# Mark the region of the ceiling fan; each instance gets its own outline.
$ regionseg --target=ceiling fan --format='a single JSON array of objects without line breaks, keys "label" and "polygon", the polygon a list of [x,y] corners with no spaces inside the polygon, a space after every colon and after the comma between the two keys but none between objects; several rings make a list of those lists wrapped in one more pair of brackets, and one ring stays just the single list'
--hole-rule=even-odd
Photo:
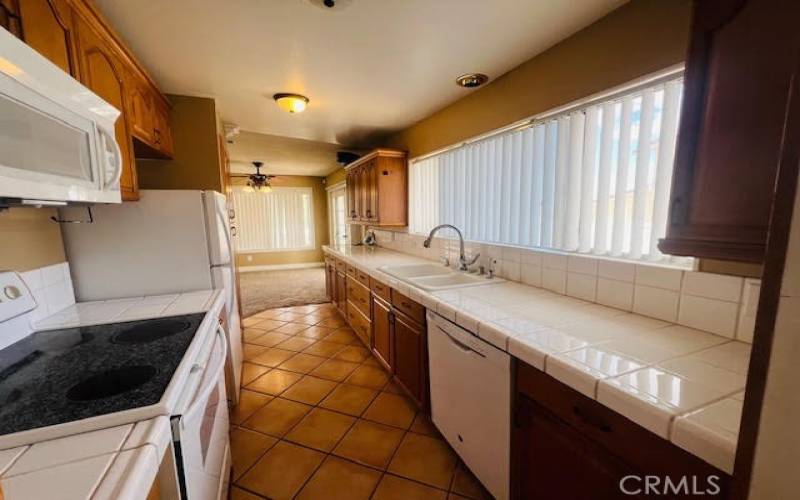
[{"label": "ceiling fan", "polygon": [[258,192],[269,193],[272,189],[269,181],[276,176],[274,175],[262,174],[259,169],[263,167],[263,162],[259,161],[253,161],[252,163],[257,171],[253,174],[231,174],[231,177],[240,177],[248,179],[247,183],[246,192]]}]

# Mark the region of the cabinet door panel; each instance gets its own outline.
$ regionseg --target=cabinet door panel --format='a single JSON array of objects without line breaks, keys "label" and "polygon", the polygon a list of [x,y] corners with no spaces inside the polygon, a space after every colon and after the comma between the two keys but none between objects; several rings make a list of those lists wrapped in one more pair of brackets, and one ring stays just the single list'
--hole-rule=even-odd
[{"label": "cabinet door panel", "polygon": [[394,356],[393,363],[394,373],[398,380],[416,400],[421,406],[425,396],[423,388],[424,358],[424,334],[421,326],[398,314],[394,314]]},{"label": "cabinet door panel", "polygon": [[373,351],[378,358],[387,368],[391,369],[392,365],[392,348],[393,338],[391,330],[391,316],[390,307],[380,299],[373,297],[372,304]]},{"label": "cabinet door panel", "polygon": [[121,150],[123,159],[123,170],[120,179],[120,186],[124,200],[138,200],[138,183],[132,153],[132,147],[128,125],[128,118],[126,110],[125,87],[120,64],[109,47],[104,43],[92,29],[81,21],[77,21],[76,26],[79,39],[79,46],[81,62],[81,73],[84,84],[102,98],[119,110],[121,114],[115,125],[115,134]]},{"label": "cabinet door panel", "polygon": [[346,178],[347,201],[348,207],[348,220],[357,220],[358,212],[356,194],[356,185],[357,179],[355,170],[348,170]]},{"label": "cabinet door panel", "polygon": [[76,66],[73,55],[72,10],[64,0],[19,0],[19,3],[24,42],[70,75],[77,76]]},{"label": "cabinet door panel", "polygon": [[347,299],[346,286],[346,278],[344,273],[336,272],[336,295],[337,301],[336,305],[342,315],[346,316],[346,303]]},{"label": "cabinet door panel", "polygon": [[17,37],[22,37],[22,28],[19,8],[19,4],[17,0],[0,0],[0,27],[4,28]]}]

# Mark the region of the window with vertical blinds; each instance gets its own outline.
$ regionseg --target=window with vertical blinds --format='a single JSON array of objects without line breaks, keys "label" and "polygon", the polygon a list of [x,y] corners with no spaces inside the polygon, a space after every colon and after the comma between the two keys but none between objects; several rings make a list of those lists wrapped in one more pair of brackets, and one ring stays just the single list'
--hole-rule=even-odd
[{"label": "window with vertical blinds", "polygon": [[315,245],[315,235],[313,215],[313,188],[274,187],[271,192],[247,192],[238,187],[233,190],[234,205],[239,223],[236,241],[237,250],[241,252],[262,252],[313,249]]},{"label": "window with vertical blinds", "polygon": [[655,261],[666,259],[657,249],[657,242],[665,233],[682,88],[682,76],[676,76],[670,79],[535,121],[523,128],[501,133],[411,163],[409,175],[410,207],[410,232],[426,233],[437,224],[448,223],[460,227],[468,240]]}]

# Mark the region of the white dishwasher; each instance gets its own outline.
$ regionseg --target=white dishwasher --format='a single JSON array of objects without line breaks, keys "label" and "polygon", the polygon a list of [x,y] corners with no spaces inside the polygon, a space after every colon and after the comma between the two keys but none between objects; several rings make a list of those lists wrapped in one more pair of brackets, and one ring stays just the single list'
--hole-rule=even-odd
[{"label": "white dishwasher", "polygon": [[428,333],[430,376],[431,414],[433,422],[464,462],[496,499],[505,500],[509,497],[510,477],[511,372],[509,355],[442,317],[428,311]]}]

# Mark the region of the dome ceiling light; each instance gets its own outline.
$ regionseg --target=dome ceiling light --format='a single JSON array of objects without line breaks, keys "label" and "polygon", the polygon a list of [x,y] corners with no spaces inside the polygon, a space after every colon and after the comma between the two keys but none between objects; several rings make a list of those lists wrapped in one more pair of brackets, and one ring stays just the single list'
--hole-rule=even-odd
[{"label": "dome ceiling light", "polygon": [[304,111],[309,103],[309,99],[303,95],[291,93],[276,93],[273,97],[279,107],[283,110],[290,113],[300,113]]},{"label": "dome ceiling light", "polygon": [[488,76],[484,74],[480,73],[470,73],[459,76],[456,80],[456,83],[460,86],[466,88],[473,88],[478,87],[482,85],[488,81]]}]

